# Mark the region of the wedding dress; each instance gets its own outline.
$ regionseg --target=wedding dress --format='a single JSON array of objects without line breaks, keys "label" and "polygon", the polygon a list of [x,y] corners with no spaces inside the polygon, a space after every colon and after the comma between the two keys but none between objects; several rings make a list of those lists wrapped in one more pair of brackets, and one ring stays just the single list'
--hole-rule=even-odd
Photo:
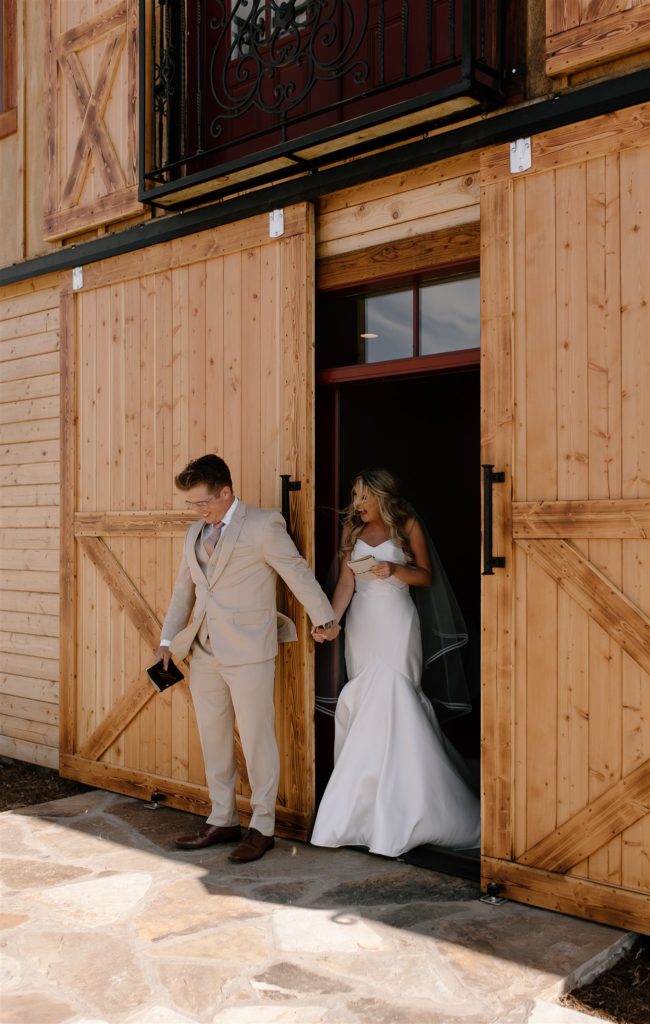
[{"label": "wedding dress", "polygon": [[[345,627],[345,658],[349,679],[338,698],[335,721],[334,768],[319,808],[311,842],[319,846],[361,845],[369,848],[370,852],[395,857],[424,843],[467,850],[479,845],[479,800],[466,784],[463,761],[442,733],[432,706],[421,689],[422,649],[418,616],[407,585],[391,577],[384,580],[366,573],[355,577],[355,592],[347,612]],[[358,538],[351,558],[372,554],[379,560],[405,564],[404,551],[389,538],[375,547]]]}]

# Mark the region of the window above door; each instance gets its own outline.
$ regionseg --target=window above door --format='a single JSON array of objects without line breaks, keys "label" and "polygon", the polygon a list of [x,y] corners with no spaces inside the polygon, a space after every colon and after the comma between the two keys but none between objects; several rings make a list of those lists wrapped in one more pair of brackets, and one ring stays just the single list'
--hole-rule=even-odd
[{"label": "window above door", "polygon": [[478,349],[480,341],[480,314],[479,275],[475,273],[443,279],[416,278],[407,283],[370,290],[359,290],[323,296],[317,307],[317,365],[319,369],[373,364],[467,350]]}]

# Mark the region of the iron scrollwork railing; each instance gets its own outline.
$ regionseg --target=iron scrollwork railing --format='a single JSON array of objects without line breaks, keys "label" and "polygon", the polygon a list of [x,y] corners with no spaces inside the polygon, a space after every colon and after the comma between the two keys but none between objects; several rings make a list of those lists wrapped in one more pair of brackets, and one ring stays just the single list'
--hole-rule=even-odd
[{"label": "iron scrollwork railing", "polygon": [[[210,19],[210,28],[216,35],[210,58],[209,80],[218,112],[211,120],[209,129],[212,139],[220,139],[227,120],[243,116],[253,108],[266,115],[276,115],[285,140],[287,123],[293,111],[301,106],[319,81],[332,81],[349,74],[356,86],[368,82],[369,63],[358,58],[359,47],[367,29],[368,7],[355,20],[353,6],[348,0],[321,0],[301,3],[258,0],[239,0],[234,4],[216,2],[218,14]],[[286,69],[292,69],[287,76],[280,73]],[[226,61],[218,59],[225,52]]]},{"label": "iron scrollwork railing", "polygon": [[142,141],[147,155],[143,186],[154,189],[208,172],[222,174],[273,158],[283,158],[285,168],[310,166],[310,157],[299,150],[327,142],[331,160],[336,157],[336,138],[398,117],[405,118],[452,97],[467,93],[487,101],[499,96],[503,58],[501,6],[506,0],[152,0],[147,18],[143,13],[141,39],[147,40],[148,53],[141,52],[142,66],[150,68],[149,82],[143,76]]}]

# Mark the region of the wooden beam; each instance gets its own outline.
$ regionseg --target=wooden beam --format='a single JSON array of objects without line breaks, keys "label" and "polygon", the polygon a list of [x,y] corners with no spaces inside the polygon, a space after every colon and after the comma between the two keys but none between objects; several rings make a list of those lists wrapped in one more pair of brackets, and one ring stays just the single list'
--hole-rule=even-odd
[{"label": "wooden beam", "polygon": [[541,869],[565,873],[598,850],[628,827],[650,812],[650,760],[648,760],[548,835],[519,858],[520,862]]},{"label": "wooden beam", "polygon": [[79,542],[82,549],[88,556],[101,574],[116,599],[143,638],[154,650],[158,645],[160,635],[161,625],[157,617],[149,607],[140,593],[105,543],[100,538],[84,537]]},{"label": "wooden beam", "polygon": [[[205,817],[210,813],[210,803],[206,787],[167,777],[158,776],[135,769],[130,769],[103,762],[91,761],[76,755],[61,755],[59,762],[59,771],[62,776],[110,791],[124,794],[142,800],[151,800],[153,793],[163,794],[162,804]],[[312,815],[277,805],[275,835],[306,840],[310,831]],[[251,814],[250,801],[238,794],[236,799],[238,813],[243,824],[249,821]]]},{"label": "wooden beam", "polygon": [[[180,237],[138,250],[134,249],[116,256],[87,264],[84,269],[84,290],[90,289],[166,271],[197,262],[257,247],[275,244],[275,240],[269,238],[268,214],[261,214],[247,219],[220,226],[218,231],[211,229],[202,230],[193,235],[189,246],[186,238]],[[308,204],[299,202],[284,209],[284,242],[291,236],[302,232]]]},{"label": "wooden beam", "polygon": [[527,540],[519,538],[517,542],[537,565],[544,569],[565,592],[569,594],[644,671],[650,673],[650,618],[636,606],[599,570],[572,545],[562,540]]},{"label": "wooden beam", "polygon": [[500,895],[526,904],[551,910],[646,934],[650,934],[650,896],[645,893],[631,891],[600,881],[595,882],[569,875],[564,875],[537,869],[529,866],[484,856],[481,860],[481,886],[483,890],[489,882],[496,882],[500,887]]},{"label": "wooden beam", "polygon": [[349,210],[361,204],[383,199],[387,200],[419,188],[430,186],[455,178],[475,175],[479,169],[480,155],[475,151],[467,153],[460,153],[454,156],[386,176],[382,175],[355,185],[343,187],[323,195],[319,199],[317,207],[317,221],[321,220],[323,216],[332,214],[338,211]]},{"label": "wooden beam", "polygon": [[650,500],[641,499],[621,500],[553,501],[513,502],[513,535],[516,539],[525,538],[551,538],[646,539],[650,539]]},{"label": "wooden beam", "polygon": [[[281,251],[281,279],[280,310],[282,337],[280,353],[282,388],[280,412],[280,463],[283,472],[303,481],[288,525],[297,547],[309,563],[313,565],[314,547],[314,421],[312,404],[314,388],[313,338],[314,324],[313,305],[315,253],[315,222],[313,206],[305,210],[304,235],[286,242]],[[284,588],[285,594],[283,611],[297,624],[298,643],[281,645],[280,659],[281,673],[276,685],[276,694],[281,706],[286,709],[278,724],[279,743],[283,762],[278,799],[306,816],[314,811],[316,799],[314,721],[310,710],[315,704],[314,658],[305,612],[288,588]]]},{"label": "wooden beam", "polygon": [[398,377],[410,377],[445,370],[479,369],[480,363],[480,348],[473,348],[423,356],[389,360],[373,363],[352,365],[321,370],[317,375],[317,384],[332,384]]},{"label": "wooden beam", "polygon": [[[626,106],[604,114],[564,125],[534,134],[531,141],[532,166],[530,171],[523,173],[525,177],[577,163],[583,163],[585,159],[585,146],[589,145],[589,161],[616,154],[631,148],[647,145],[650,137],[650,103],[641,103],[633,106]],[[481,159],[481,177],[483,186],[495,180],[511,180],[509,149],[508,144],[499,144],[486,150]]]},{"label": "wooden beam", "polygon": [[51,3],[48,10],[45,48],[42,57],[44,62],[46,83],[45,98],[45,138],[46,142],[45,165],[45,173],[43,177],[43,204],[46,217],[58,208],[58,184],[60,172],[58,162],[58,75],[59,63],[56,57],[57,41],[56,35],[58,18],[58,9]]},{"label": "wooden beam", "polygon": [[54,240],[66,237],[86,228],[106,224],[142,211],[142,207],[137,198],[137,186],[133,185],[118,192],[97,196],[86,205],[48,212],[44,219],[47,240]]},{"label": "wooden beam", "polygon": [[60,430],[61,442],[60,493],[61,526],[60,549],[60,709],[59,743],[62,753],[72,752],[74,745],[77,687],[76,659],[77,617],[77,563],[73,524],[76,496],[77,437],[76,430],[76,352],[73,296],[65,292],[60,299],[60,362],[61,384]]},{"label": "wooden beam", "polygon": [[650,8],[646,5],[636,5],[625,10],[617,9],[607,16],[594,18],[572,27],[546,37],[546,72],[549,76],[566,74],[646,49],[650,44]]},{"label": "wooden beam", "polygon": [[322,290],[330,290],[383,279],[423,272],[428,269],[447,267],[463,262],[478,261],[480,248],[480,224],[476,221],[422,235],[384,244],[371,246],[361,250],[320,259],[317,264],[317,287]]},{"label": "wooden beam", "polygon": [[[17,20],[17,0],[0,0],[2,11],[3,37],[0,41],[3,49],[0,73],[3,77],[3,107],[5,113],[13,113],[15,119],[17,103],[17,63],[18,43]],[[0,137],[4,132],[0,131]]]},{"label": "wooden beam", "polygon": [[94,43],[117,28],[121,28],[127,17],[127,0],[120,0],[114,6],[95,15],[69,29],[60,35],[58,41],[58,52],[61,56],[69,51],[84,48]]},{"label": "wooden beam", "polygon": [[150,800],[154,792],[159,792],[170,798],[165,800],[165,804],[196,814],[207,815],[211,811],[206,787],[200,785],[157,776],[140,770],[127,768],[104,762],[97,762],[78,755],[62,755],[59,764],[59,772],[63,777],[72,779],[103,789],[124,794],[142,800]]},{"label": "wooden beam", "polygon": [[108,536],[151,537],[174,536],[186,530],[196,518],[195,513],[167,510],[154,510],[145,512],[141,511],[135,512],[77,513],[74,517],[74,533],[77,538]]},{"label": "wooden beam", "polygon": [[481,364],[481,462],[490,463],[507,475],[505,484],[495,489],[494,516],[494,542],[496,554],[505,556],[505,569],[481,578],[482,610],[481,662],[482,666],[481,775],[481,827],[483,850],[490,855],[507,858],[512,856],[514,845],[515,763],[515,649],[514,549],[511,539],[510,517],[513,453],[514,408],[512,355],[513,349],[513,186],[511,181],[502,181],[481,191],[481,223],[491,226],[482,236],[481,290],[483,298]]},{"label": "wooden beam", "polygon": [[157,692],[150,680],[146,677],[138,679],[131,683],[124,694],[113,706],[108,714],[80,748],[77,756],[91,760],[97,760],[122,733],[139,712]]},{"label": "wooden beam", "polygon": [[0,112],[0,139],[17,131],[17,126],[18,122],[17,117],[17,108],[13,106],[13,108]]}]

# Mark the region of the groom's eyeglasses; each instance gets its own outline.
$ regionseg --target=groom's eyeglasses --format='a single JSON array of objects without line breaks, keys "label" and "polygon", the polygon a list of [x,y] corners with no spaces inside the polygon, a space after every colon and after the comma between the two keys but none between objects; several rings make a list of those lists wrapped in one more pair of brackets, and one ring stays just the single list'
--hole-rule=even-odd
[{"label": "groom's eyeglasses", "polygon": [[218,498],[221,495],[216,495],[212,494],[209,498],[200,500],[194,502],[187,500],[185,502],[186,507],[189,509],[203,510],[207,509],[214,499]]}]

